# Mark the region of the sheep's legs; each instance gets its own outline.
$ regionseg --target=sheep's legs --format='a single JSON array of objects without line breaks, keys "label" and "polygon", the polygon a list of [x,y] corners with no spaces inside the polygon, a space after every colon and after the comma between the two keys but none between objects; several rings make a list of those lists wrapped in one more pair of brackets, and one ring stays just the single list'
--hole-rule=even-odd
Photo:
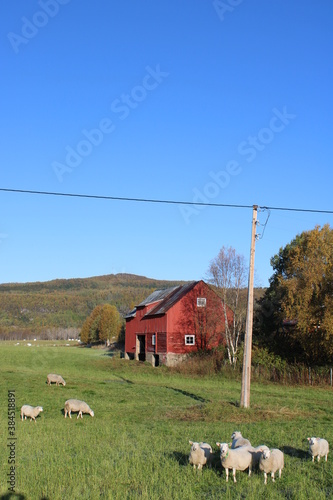
[{"label": "sheep's legs", "polygon": [[229,472],[228,468],[225,469],[226,473],[226,482],[228,482]]},{"label": "sheep's legs", "polygon": [[272,482],[275,482],[275,479],[274,472],[271,473]]},{"label": "sheep's legs", "polygon": [[233,468],[233,475],[234,483],[238,482],[236,480],[236,470],[237,469]]},{"label": "sheep's legs", "polygon": [[267,484],[267,474],[268,473],[264,472],[264,484]]}]

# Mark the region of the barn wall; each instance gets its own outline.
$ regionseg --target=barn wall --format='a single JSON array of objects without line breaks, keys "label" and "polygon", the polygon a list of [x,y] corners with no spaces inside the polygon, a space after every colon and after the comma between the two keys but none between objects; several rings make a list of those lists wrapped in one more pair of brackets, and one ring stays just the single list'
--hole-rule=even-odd
[{"label": "barn wall", "polygon": [[[167,349],[167,353],[183,354],[187,354],[197,350],[197,345],[185,345],[185,335],[195,335],[197,341],[198,333],[193,320],[193,316],[199,318],[200,314],[208,315],[207,323],[207,338],[210,339],[207,347],[212,348],[225,343],[224,330],[225,332],[224,318],[221,300],[218,297],[214,291],[212,291],[208,285],[201,280],[188,294],[180,299],[167,313],[168,342]],[[206,308],[198,309],[196,303],[198,297],[206,297]],[[211,320],[214,315],[214,321]]]},{"label": "barn wall", "polygon": [[[167,320],[166,315],[149,318],[144,318],[145,314],[152,308],[151,304],[147,307],[138,309],[135,317],[126,320],[125,347],[125,352],[130,353],[135,353],[136,349],[136,339],[137,335],[146,335],[146,352],[157,352],[157,350],[161,353],[166,352],[166,324]],[[156,346],[152,346],[152,335],[156,333]]]},{"label": "barn wall", "polygon": [[[184,296],[177,302],[164,314],[148,318],[144,318],[148,311],[155,307],[157,303],[138,308],[135,317],[126,320],[125,349],[126,356],[130,357],[136,350],[136,341],[137,335],[145,335],[146,360],[154,360],[158,356],[160,364],[174,364],[180,361],[190,353],[198,350],[198,345],[185,345],[185,335],[195,335],[197,341],[199,328],[203,331],[207,331],[209,342],[208,349],[225,343],[224,330],[224,318],[221,300],[211,288],[201,280]],[[206,308],[197,308],[197,297],[206,297]],[[156,334],[156,345],[152,344],[152,334]],[[232,314],[230,310],[230,320],[232,320]]]}]

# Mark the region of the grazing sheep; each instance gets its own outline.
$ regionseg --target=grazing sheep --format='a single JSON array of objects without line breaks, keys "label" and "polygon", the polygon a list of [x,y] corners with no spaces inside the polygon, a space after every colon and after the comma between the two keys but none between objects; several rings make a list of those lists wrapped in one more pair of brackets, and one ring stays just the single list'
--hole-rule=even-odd
[{"label": "grazing sheep", "polygon": [[66,385],[66,383],[64,379],[59,375],[55,374],[48,374],[47,379],[47,384],[50,385],[52,384],[50,383],[56,383],[56,384],[58,387],[60,383],[61,384],[64,386]]},{"label": "grazing sheep", "polygon": [[30,421],[34,420],[36,424],[36,418],[39,414],[39,413],[43,411],[43,409],[41,406],[33,407],[29,405],[23,405],[21,408],[21,416],[22,422],[24,418],[30,417]]},{"label": "grazing sheep", "polygon": [[75,399],[70,399],[65,402],[64,412],[65,410],[65,417],[66,419],[68,413],[70,418],[71,418],[71,412],[78,412],[77,420],[81,415],[81,419],[83,418],[81,413],[87,413],[94,417],[94,413],[88,405],[88,404],[83,401],[82,401]]},{"label": "grazing sheep", "polygon": [[231,449],[235,449],[244,446],[251,446],[251,444],[249,440],[244,438],[242,435],[240,431],[234,431],[231,437],[232,440]]},{"label": "grazing sheep", "polygon": [[265,445],[260,445],[256,447],[250,447],[249,450],[252,456],[252,470],[256,467],[258,466],[262,452],[265,450],[269,450],[269,448]]},{"label": "grazing sheep", "polygon": [[321,457],[325,457],[325,461],[327,461],[327,457],[329,452],[329,445],[327,441],[325,439],[316,437],[311,437],[313,438],[308,437],[307,439],[309,443],[309,452],[312,456],[312,460],[314,463],[314,459],[317,455],[317,461],[319,462]]},{"label": "grazing sheep", "polygon": [[201,443],[189,441],[191,448],[189,456],[189,463],[192,464],[194,469],[197,467],[198,469],[202,469],[203,465],[207,465],[211,466],[212,453],[212,448],[209,444],[204,442],[199,442]]},{"label": "grazing sheep", "polygon": [[252,455],[250,451],[251,448],[246,446],[234,449],[231,449],[227,443],[218,443],[217,441],[216,445],[220,448],[220,455],[222,467],[224,467],[226,472],[226,481],[228,483],[229,469],[232,469],[233,477],[235,483],[236,481],[236,470],[245,471],[248,467],[249,471],[249,476],[251,475],[252,467]]},{"label": "grazing sheep", "polygon": [[274,475],[276,471],[279,471],[279,478],[281,478],[282,469],[284,468],[284,456],[283,452],[278,449],[269,449],[263,451],[260,458],[259,465],[259,469],[264,472],[264,484],[267,484],[267,473],[271,473],[272,481],[275,482],[275,478]]}]

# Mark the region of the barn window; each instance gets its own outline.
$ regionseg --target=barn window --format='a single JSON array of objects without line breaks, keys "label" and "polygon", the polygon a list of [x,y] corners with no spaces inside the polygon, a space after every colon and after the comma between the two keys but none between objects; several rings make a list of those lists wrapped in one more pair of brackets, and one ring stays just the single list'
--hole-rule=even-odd
[{"label": "barn window", "polygon": [[186,335],[185,338],[185,345],[195,345],[195,335]]},{"label": "barn window", "polygon": [[197,300],[197,307],[206,307],[206,298],[204,298],[198,297]]},{"label": "barn window", "polygon": [[152,337],[152,345],[155,346],[156,344],[156,334],[153,334]]}]

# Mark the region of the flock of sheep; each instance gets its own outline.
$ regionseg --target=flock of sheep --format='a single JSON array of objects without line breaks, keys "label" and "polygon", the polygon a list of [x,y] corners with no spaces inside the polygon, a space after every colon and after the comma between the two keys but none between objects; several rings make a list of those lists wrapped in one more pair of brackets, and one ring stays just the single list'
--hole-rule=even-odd
[{"label": "flock of sheep", "polygon": [[[280,479],[284,463],[284,455],[282,451],[274,448],[270,449],[266,445],[252,446],[249,440],[244,438],[240,431],[236,431],[231,435],[232,444],[216,442],[216,444],[220,450],[220,458],[222,466],[226,472],[226,481],[228,481],[229,475],[229,470],[232,470],[233,479],[236,483],[236,470],[243,471],[249,469],[249,477],[253,469],[257,468],[264,473],[264,484],[267,484],[267,474],[271,474],[272,481],[275,482],[275,473],[278,473]],[[207,443],[189,441],[191,448],[189,456],[189,462],[195,468],[201,469],[205,465],[211,466],[213,455],[212,447]],[[329,451],[329,445],[327,440],[317,437],[308,437],[309,451],[313,462],[316,456],[319,463],[321,457],[325,457],[326,462]],[[74,399],[70,399],[65,402],[64,411],[65,416],[71,418],[71,412],[78,412],[77,419],[84,413],[90,414],[94,418],[94,413],[85,401]],[[39,406],[33,407],[29,405],[23,405],[21,408],[21,417],[22,421],[28,417],[36,423],[36,417],[43,411],[43,407]],[[50,373],[47,377],[47,384],[66,385],[65,380],[59,375]]]},{"label": "flock of sheep", "polygon": [[[236,470],[240,471],[249,470],[249,477],[254,468],[258,467],[264,474],[264,484],[267,484],[267,474],[271,474],[272,481],[275,482],[275,473],[278,473],[280,479],[284,463],[284,455],[282,451],[278,449],[270,449],[265,445],[253,447],[248,439],[245,439],[239,431],[235,431],[231,436],[232,444],[216,442],[216,444],[220,450],[220,458],[222,466],[226,472],[226,481],[228,481],[229,473],[229,469],[232,470],[234,482],[236,482]],[[211,466],[213,455],[212,447],[207,443],[189,441],[191,448],[189,456],[189,462],[195,468],[201,469],[205,465]],[[312,462],[316,456],[319,463],[321,457],[325,457],[326,462],[329,451],[329,443],[324,439],[316,437],[307,438],[309,443],[309,452],[312,457]]]},{"label": "flock of sheep", "polygon": [[[71,419],[71,412],[78,412],[77,419],[80,417],[83,418],[82,415],[84,413],[90,414],[94,418],[94,413],[86,402],[80,400],[74,399],[70,399],[65,402],[64,409],[65,419],[68,414]],[[29,405],[22,405],[20,414],[22,421],[28,417],[36,423],[36,419],[41,412],[43,412],[43,406],[38,406],[34,407]],[[65,387],[66,383],[62,376],[55,374],[49,374],[47,377],[47,384],[55,383],[58,387],[61,383]]]}]

